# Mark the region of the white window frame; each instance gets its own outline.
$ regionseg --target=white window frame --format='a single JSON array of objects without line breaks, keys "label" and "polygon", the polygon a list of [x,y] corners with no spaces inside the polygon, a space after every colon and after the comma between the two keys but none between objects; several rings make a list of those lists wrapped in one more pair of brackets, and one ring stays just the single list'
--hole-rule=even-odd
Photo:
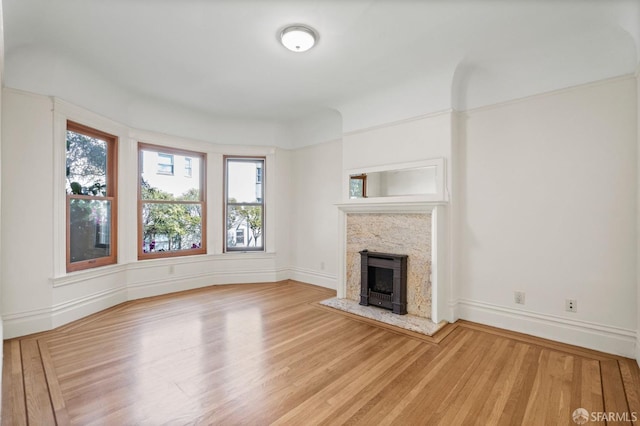
[{"label": "white window frame", "polygon": [[[111,270],[117,270],[121,264],[131,261],[134,252],[129,249],[123,236],[127,234],[127,230],[132,225],[124,212],[134,207],[129,204],[130,197],[127,185],[122,185],[128,167],[127,146],[126,142],[129,136],[129,129],[118,123],[57,98],[52,98],[53,112],[53,177],[52,183],[53,203],[53,239],[54,243],[53,258],[53,279],[67,276],[71,274],[83,274],[83,276],[99,275]],[[118,168],[116,178],[118,182],[118,201],[116,210],[111,213],[117,216],[118,229],[116,231],[117,245],[117,263],[75,272],[66,272],[66,208],[67,204],[66,195],[66,150],[67,124],[69,120],[117,137],[119,141],[117,153]]]}]

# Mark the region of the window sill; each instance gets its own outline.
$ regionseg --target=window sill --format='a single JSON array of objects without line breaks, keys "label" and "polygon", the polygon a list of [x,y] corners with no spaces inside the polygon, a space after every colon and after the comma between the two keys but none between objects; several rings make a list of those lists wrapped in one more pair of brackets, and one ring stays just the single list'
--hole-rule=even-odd
[{"label": "window sill", "polygon": [[131,262],[129,265],[135,268],[135,265],[146,264],[152,265],[161,264],[182,264],[199,263],[213,261],[226,260],[224,259],[233,260],[234,258],[241,259],[246,259],[247,257],[257,259],[271,259],[275,258],[276,254],[275,252],[254,251],[239,251],[233,252],[210,254],[200,254],[187,256],[165,257],[144,259],[140,259],[136,262]]},{"label": "window sill", "polygon": [[259,251],[253,250],[242,251],[240,250],[232,250],[234,251],[229,251],[216,255],[221,257],[228,258],[238,257],[239,258],[244,258],[248,256],[258,258],[273,258],[276,253],[274,252]]}]

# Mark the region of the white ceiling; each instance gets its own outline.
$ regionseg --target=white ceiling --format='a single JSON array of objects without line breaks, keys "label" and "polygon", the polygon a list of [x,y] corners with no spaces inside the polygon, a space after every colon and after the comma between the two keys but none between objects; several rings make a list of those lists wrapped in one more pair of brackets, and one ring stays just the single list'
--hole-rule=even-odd
[{"label": "white ceiling", "polygon": [[[216,0],[3,0],[5,52],[5,84],[11,87],[43,91],[87,90],[91,80],[106,82],[129,96],[151,98],[215,116],[292,121],[328,108],[341,109],[398,87],[434,101],[420,108],[467,107],[633,72],[637,65],[640,34],[640,9],[638,0],[562,1],[495,0],[491,1],[345,0],[278,0],[272,1]],[[291,22],[311,25],[321,35],[318,45],[306,53],[291,53],[278,44],[277,33]],[[48,87],[43,81],[62,77],[80,69],[84,78]],[[66,93],[43,93],[64,97]]]}]

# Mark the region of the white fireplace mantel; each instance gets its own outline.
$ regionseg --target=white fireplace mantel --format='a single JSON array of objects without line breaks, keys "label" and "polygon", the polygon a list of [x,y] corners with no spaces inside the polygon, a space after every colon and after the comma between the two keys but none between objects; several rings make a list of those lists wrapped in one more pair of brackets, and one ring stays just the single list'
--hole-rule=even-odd
[{"label": "white fireplace mantel", "polygon": [[421,213],[430,212],[438,206],[446,206],[448,203],[441,201],[433,201],[428,195],[421,195],[419,196],[385,197],[383,198],[361,198],[349,200],[341,203],[336,204],[340,211],[347,213]]},{"label": "white fireplace mantel", "polygon": [[410,213],[431,213],[432,217],[431,243],[432,251],[432,307],[431,320],[437,323],[443,320],[453,322],[453,313],[449,306],[449,266],[448,258],[449,244],[447,216],[447,203],[442,201],[434,201],[428,196],[404,196],[400,197],[394,197],[354,199],[335,204],[339,211],[339,241],[340,245],[338,263],[340,272],[337,284],[337,298],[346,298],[347,268],[346,262],[347,232],[347,215],[363,213],[395,214]]}]

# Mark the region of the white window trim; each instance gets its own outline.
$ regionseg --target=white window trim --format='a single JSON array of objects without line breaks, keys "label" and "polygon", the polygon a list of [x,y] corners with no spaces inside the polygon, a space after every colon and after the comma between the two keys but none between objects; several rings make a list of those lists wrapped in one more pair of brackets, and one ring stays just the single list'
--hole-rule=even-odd
[{"label": "white window trim", "polygon": [[[126,151],[127,147],[128,131],[126,127],[115,122],[56,98],[53,98],[53,175],[52,183],[53,203],[53,277],[60,277],[80,272],[66,272],[66,143],[67,121],[72,121],[116,136],[120,142],[118,146],[118,182],[125,182],[124,178],[126,171],[130,166],[126,160],[129,155]],[[126,196],[126,191],[119,191],[117,215],[118,225],[118,242],[117,251],[118,255],[117,264],[124,263],[131,259],[126,243],[119,238],[130,231],[130,222],[124,213],[131,208]],[[118,185],[126,188],[127,185]]]}]

